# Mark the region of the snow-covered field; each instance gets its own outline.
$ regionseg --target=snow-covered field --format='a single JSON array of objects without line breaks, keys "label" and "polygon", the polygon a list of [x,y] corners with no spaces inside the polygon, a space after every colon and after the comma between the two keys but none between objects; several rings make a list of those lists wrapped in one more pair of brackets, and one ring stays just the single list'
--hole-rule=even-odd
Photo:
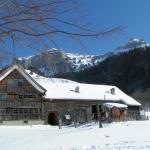
[{"label": "snow-covered field", "polygon": [[128,122],[124,122],[108,124],[103,125],[104,127],[100,129],[94,122],[88,123],[78,127],[79,128],[69,127],[63,127],[63,129],[59,130],[58,127],[54,127],[46,125],[24,126],[0,126],[0,149],[3,150],[104,150],[132,150],[145,149],[150,150],[150,121],[130,121]]}]

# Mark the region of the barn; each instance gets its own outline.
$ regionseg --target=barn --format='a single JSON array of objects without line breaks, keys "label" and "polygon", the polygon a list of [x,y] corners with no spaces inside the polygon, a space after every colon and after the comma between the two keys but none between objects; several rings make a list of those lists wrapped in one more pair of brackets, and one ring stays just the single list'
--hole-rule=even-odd
[{"label": "barn", "polygon": [[103,85],[86,84],[75,82],[70,80],[53,78],[48,78],[40,76],[29,70],[25,70],[18,62],[15,62],[7,69],[0,75],[0,124],[47,124],[56,125],[60,124],[64,125],[72,123],[76,124],[85,122],[93,119],[97,120],[99,114],[103,121],[109,120],[110,121],[114,121],[132,119],[139,119],[140,115],[139,110],[141,104],[134,99],[123,92],[115,86]]}]

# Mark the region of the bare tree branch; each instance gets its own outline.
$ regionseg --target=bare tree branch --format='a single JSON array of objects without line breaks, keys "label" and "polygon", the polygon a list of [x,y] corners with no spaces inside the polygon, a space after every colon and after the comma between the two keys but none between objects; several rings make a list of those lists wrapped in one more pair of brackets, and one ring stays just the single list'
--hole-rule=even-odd
[{"label": "bare tree branch", "polygon": [[[1,0],[0,3],[0,45],[4,44],[9,46],[8,41],[12,39],[14,43],[20,45],[23,43],[28,47],[33,48],[32,43],[33,45],[35,40],[37,40],[36,44],[42,45],[46,48],[49,48],[51,44],[56,47],[59,47],[57,43],[55,38],[60,37],[68,38],[73,39],[77,39],[84,49],[87,49],[83,42],[81,38],[98,38],[107,35],[111,35],[111,34],[120,32],[123,28],[121,26],[115,27],[111,29],[105,30],[104,31],[92,28],[86,25],[86,22],[82,23],[79,21],[75,21],[74,15],[72,15],[78,11],[74,11],[75,3],[76,5],[77,0],[5,0]],[[68,17],[70,12],[73,17]],[[49,38],[49,43],[46,43],[47,38]],[[80,21],[81,18],[76,19]],[[39,47],[41,46],[36,46]]]}]

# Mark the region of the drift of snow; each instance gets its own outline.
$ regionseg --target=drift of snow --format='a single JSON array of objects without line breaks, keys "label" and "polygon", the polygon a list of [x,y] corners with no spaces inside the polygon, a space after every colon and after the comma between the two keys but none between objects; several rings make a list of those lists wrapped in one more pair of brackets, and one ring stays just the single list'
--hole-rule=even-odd
[{"label": "drift of snow", "polygon": [[126,150],[137,150],[141,149],[148,150],[150,149],[150,121],[130,121],[128,122],[124,122],[108,124],[103,124],[103,128],[99,128],[94,122],[86,123],[88,124],[81,125],[76,128],[72,126],[64,127],[60,130],[56,127],[45,125],[23,126],[0,126],[0,148],[3,150],[102,150],[121,150],[119,149]]}]

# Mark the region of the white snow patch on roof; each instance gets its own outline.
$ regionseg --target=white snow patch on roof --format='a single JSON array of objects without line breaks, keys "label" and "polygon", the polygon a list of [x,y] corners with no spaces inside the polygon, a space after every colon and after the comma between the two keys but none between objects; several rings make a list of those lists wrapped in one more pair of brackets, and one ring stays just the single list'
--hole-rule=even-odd
[{"label": "white snow patch on roof", "polygon": [[[50,99],[57,99],[76,100],[101,100],[112,101],[116,102],[116,101],[120,102],[121,101],[127,105],[133,105],[139,106],[142,105],[128,95],[127,95],[118,88],[115,86],[104,85],[86,84],[80,83],[73,81],[64,79],[52,78],[48,78],[41,76],[38,75],[34,73],[31,74],[29,70],[26,70],[27,73],[37,82],[47,90],[45,97],[45,98]],[[111,91],[110,91],[113,87],[115,90],[115,94],[111,94]],[[78,86],[79,90],[77,93],[76,89]]]},{"label": "white snow patch on roof", "polygon": [[106,106],[109,108],[117,107],[120,108],[127,108],[128,106],[124,104],[118,103],[106,103]]}]

